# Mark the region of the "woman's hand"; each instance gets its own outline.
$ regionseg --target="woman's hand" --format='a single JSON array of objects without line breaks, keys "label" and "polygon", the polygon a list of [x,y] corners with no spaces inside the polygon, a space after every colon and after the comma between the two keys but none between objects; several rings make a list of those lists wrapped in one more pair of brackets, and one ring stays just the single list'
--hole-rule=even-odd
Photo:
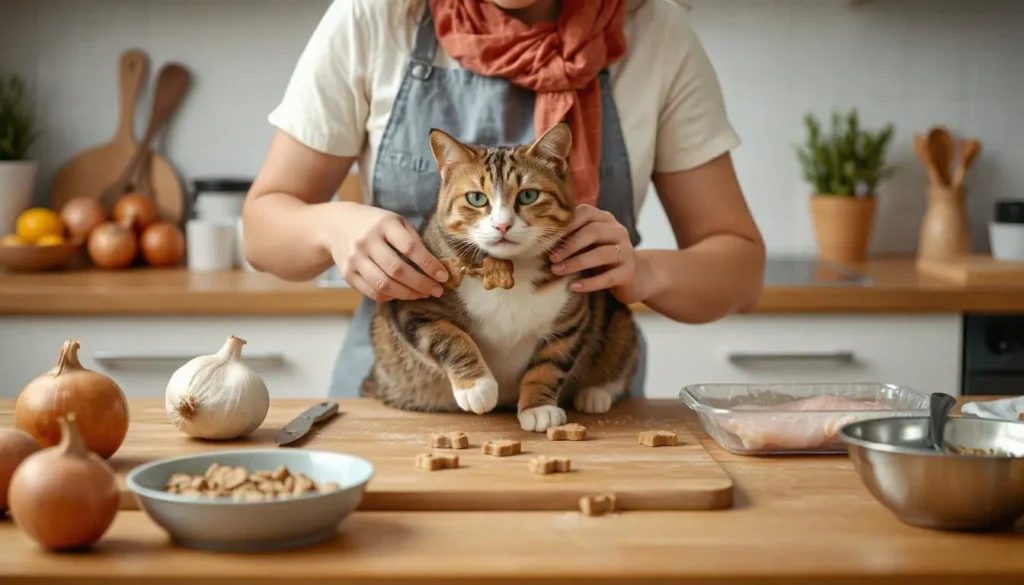
[{"label": "woman's hand", "polygon": [[594,268],[597,274],[574,282],[570,287],[573,292],[587,292],[608,289],[622,302],[629,303],[643,300],[643,292],[637,285],[637,272],[642,269],[639,265],[636,253],[631,243],[628,230],[614,218],[612,214],[589,205],[579,205],[573,223],[569,229],[569,234],[551,255],[553,273],[557,275],[567,275]]},{"label": "woman's hand", "polygon": [[[337,226],[322,237],[344,279],[354,288],[375,301],[382,302],[393,299],[414,300],[431,296],[439,297],[444,293],[441,284],[449,278],[445,267],[426,248],[417,232],[405,218],[393,212],[371,206],[354,203],[341,203],[334,206],[336,221],[325,222]],[[401,257],[406,257],[426,273],[421,273]]]}]

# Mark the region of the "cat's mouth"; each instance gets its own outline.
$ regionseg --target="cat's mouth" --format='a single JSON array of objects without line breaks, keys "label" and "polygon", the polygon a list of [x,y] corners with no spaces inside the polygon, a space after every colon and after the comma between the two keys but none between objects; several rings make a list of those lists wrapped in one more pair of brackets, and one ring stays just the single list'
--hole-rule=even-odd
[{"label": "cat's mouth", "polygon": [[488,254],[495,257],[508,259],[516,257],[522,254],[525,250],[521,241],[515,240],[503,236],[501,237],[494,237],[481,243],[481,248]]}]

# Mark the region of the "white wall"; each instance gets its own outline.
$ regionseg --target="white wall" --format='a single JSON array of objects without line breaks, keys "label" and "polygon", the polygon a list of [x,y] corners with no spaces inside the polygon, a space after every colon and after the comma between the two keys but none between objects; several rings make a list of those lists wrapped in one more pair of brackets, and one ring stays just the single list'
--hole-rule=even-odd
[{"label": "white wall", "polygon": [[[1024,197],[1024,6],[1020,0],[879,0],[851,7],[849,0],[693,0],[693,19],[719,73],[732,119],[745,144],[734,154],[742,183],[772,252],[812,251],[813,241],[806,194],[793,153],[793,144],[802,138],[801,116],[808,110],[826,116],[832,107],[859,106],[865,123],[874,126],[891,120],[898,126],[891,158],[903,170],[882,189],[874,249],[879,252],[912,252],[924,203],[924,172],[912,155],[911,135],[939,122],[983,140],[984,151],[968,184],[976,247],[986,249],[984,229],[995,197]],[[117,56],[125,48],[138,45],[150,53],[154,70],[166,60],[181,60],[195,72],[195,86],[161,147],[186,178],[211,174],[255,174],[271,132],[265,116],[278,101],[296,58],[330,0],[0,0],[0,70],[24,73],[37,88],[47,132],[37,151],[42,165],[40,192],[45,192],[55,168],[80,149],[109,137],[117,120]],[[641,228],[648,246],[674,245],[656,201],[643,212]],[[141,136],[148,113],[148,100],[137,113],[137,133]]]}]

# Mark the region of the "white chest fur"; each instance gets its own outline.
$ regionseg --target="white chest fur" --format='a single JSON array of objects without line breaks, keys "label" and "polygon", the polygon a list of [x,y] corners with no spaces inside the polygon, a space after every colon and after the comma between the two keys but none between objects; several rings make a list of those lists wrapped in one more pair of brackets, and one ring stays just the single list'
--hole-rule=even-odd
[{"label": "white chest fur", "polygon": [[480,348],[486,362],[499,385],[499,404],[516,404],[519,382],[540,339],[549,333],[559,314],[570,298],[567,281],[561,281],[540,291],[534,291],[531,282],[542,276],[540,261],[528,262],[515,262],[514,274],[515,286],[508,290],[497,288],[485,291],[480,278],[465,278],[458,291],[473,321],[471,336]]}]

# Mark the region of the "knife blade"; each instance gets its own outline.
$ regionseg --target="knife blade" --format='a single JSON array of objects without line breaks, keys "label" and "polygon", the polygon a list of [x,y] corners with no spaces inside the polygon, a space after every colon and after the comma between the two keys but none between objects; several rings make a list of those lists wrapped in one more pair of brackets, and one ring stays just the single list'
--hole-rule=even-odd
[{"label": "knife blade", "polygon": [[288,445],[304,437],[312,428],[314,424],[321,423],[333,417],[338,412],[339,406],[337,402],[321,402],[309,408],[278,431],[275,437],[276,443],[280,446]]}]

